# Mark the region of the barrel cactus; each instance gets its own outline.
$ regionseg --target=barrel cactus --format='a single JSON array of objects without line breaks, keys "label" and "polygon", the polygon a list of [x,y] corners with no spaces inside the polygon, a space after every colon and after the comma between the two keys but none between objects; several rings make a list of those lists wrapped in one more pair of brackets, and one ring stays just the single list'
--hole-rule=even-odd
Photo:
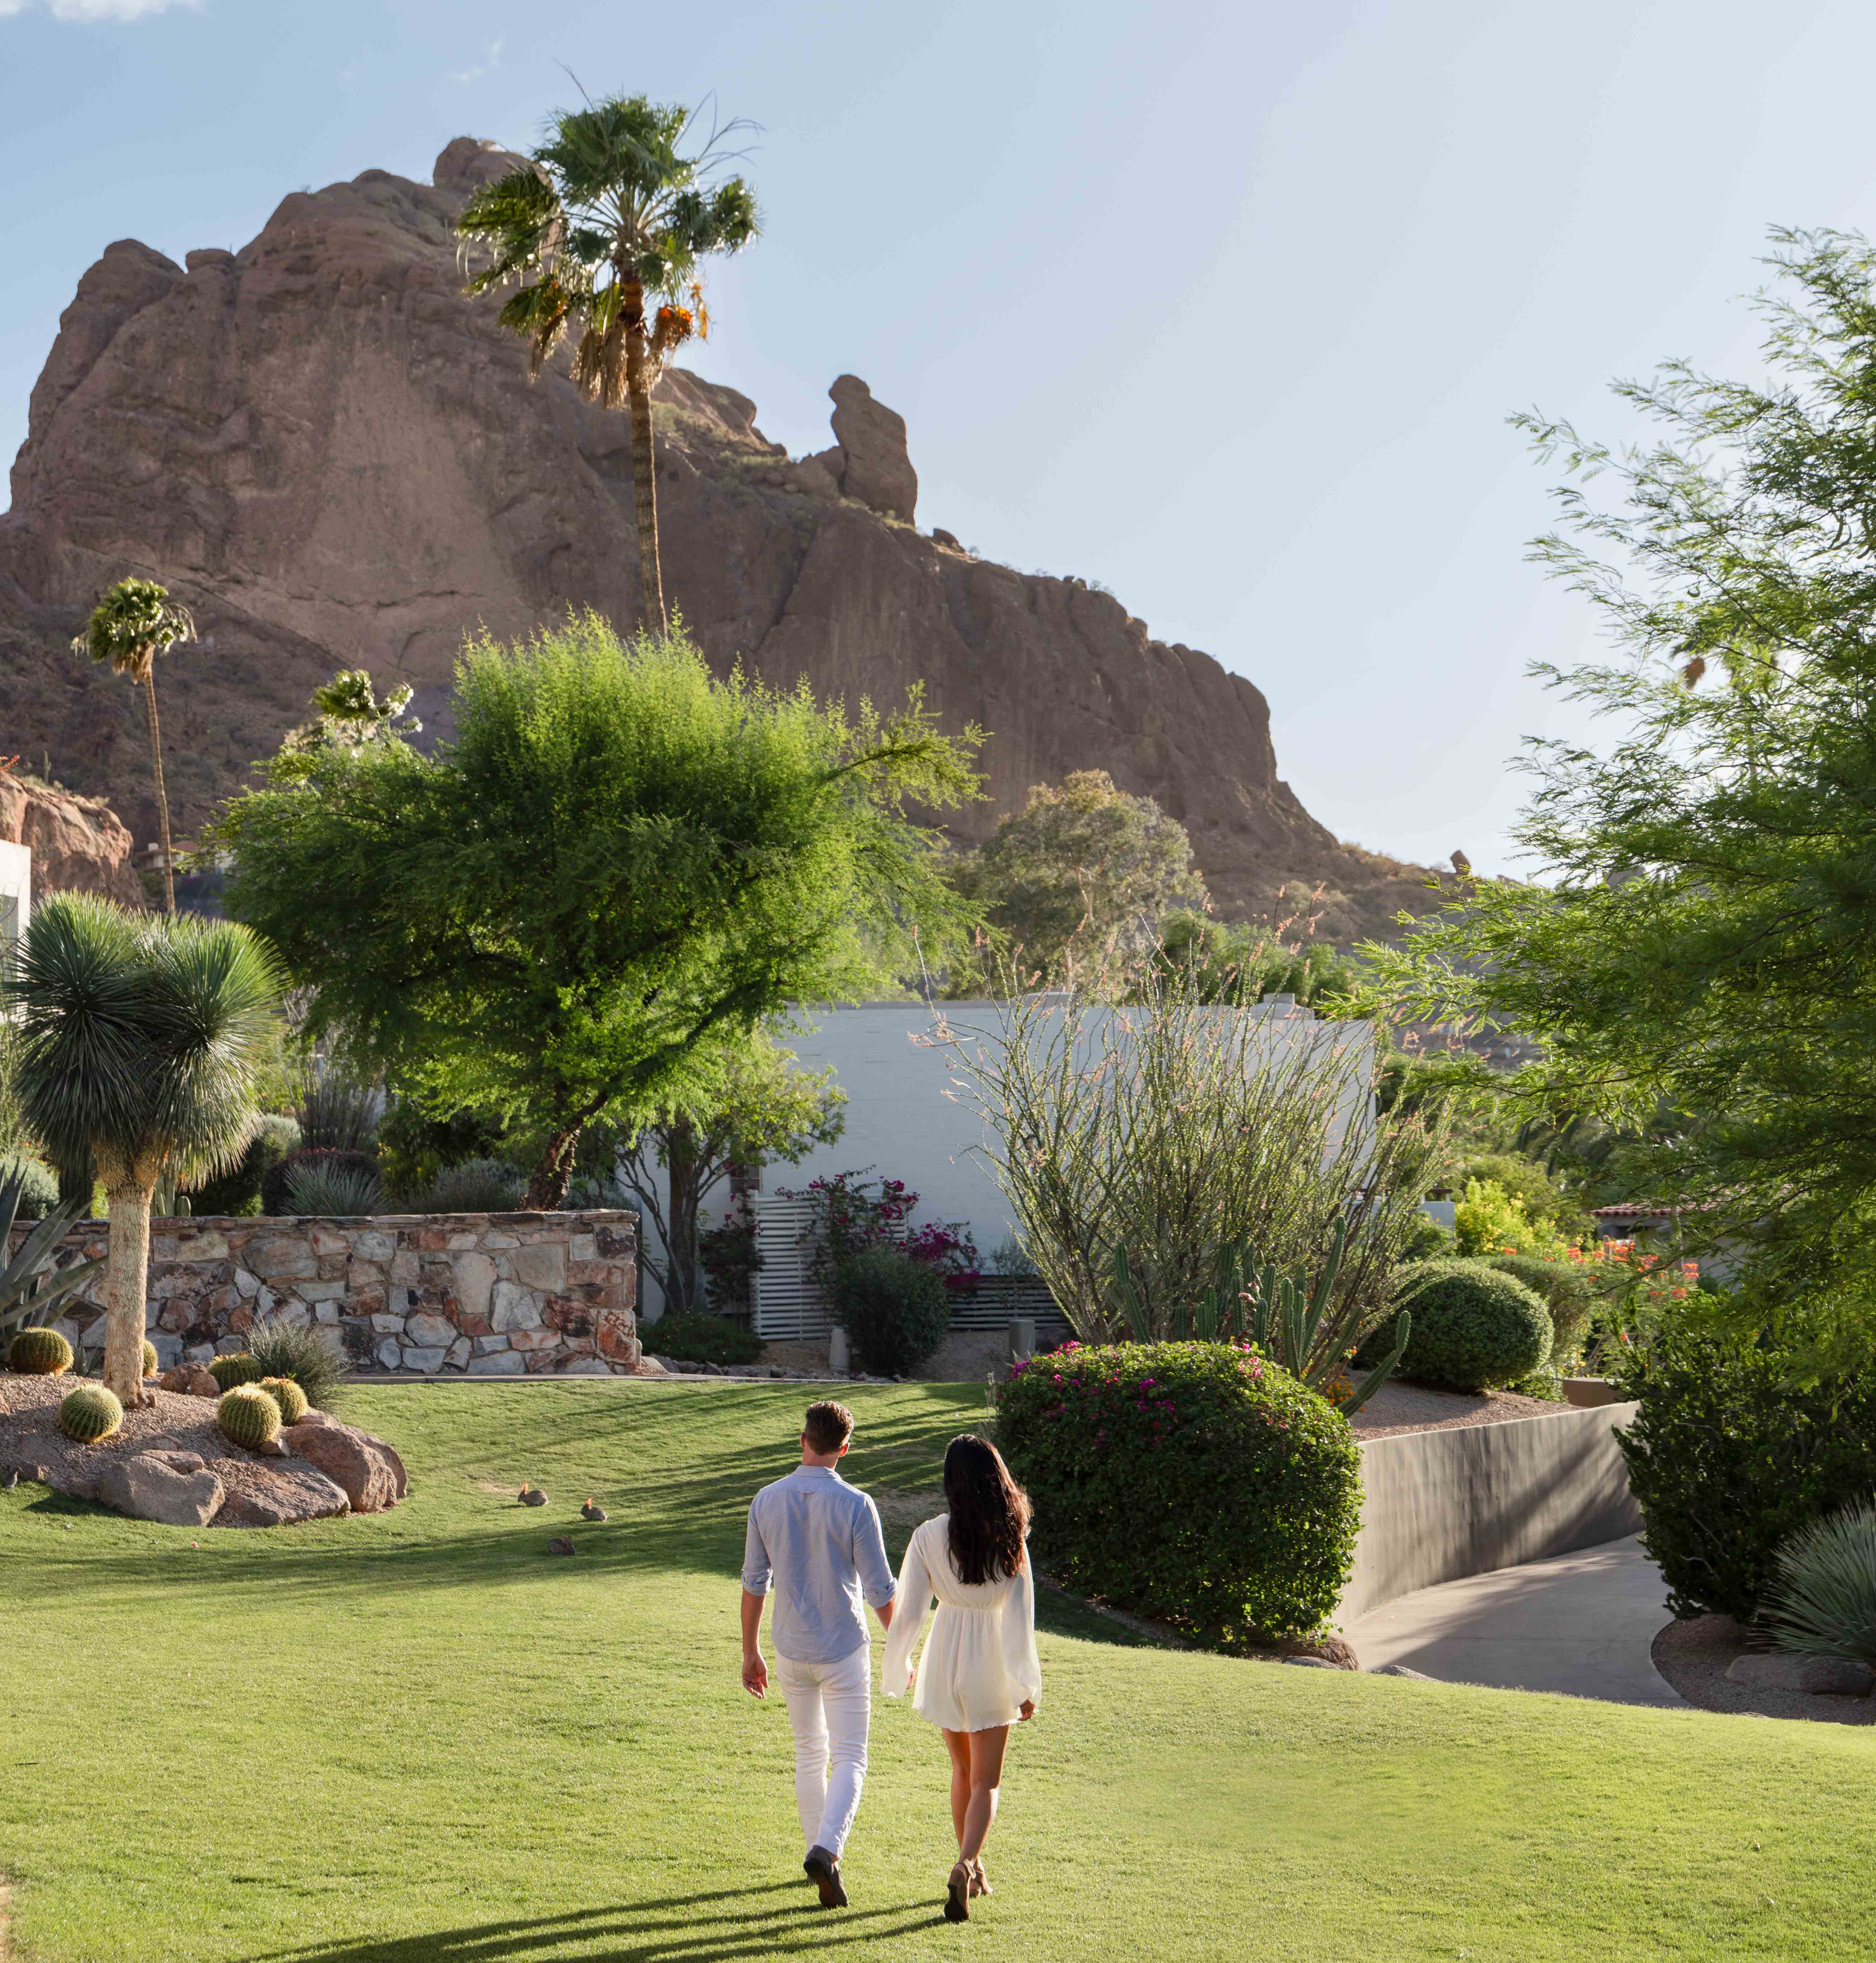
[{"label": "barrel cactus", "polygon": [[56,1376],[71,1369],[74,1359],[72,1347],[65,1337],[56,1330],[43,1327],[22,1331],[14,1337],[6,1353],[8,1367],[17,1373]]},{"label": "barrel cactus", "polygon": [[146,1338],[142,1345],[142,1375],[146,1379],[155,1376],[158,1373],[159,1359],[155,1345]]},{"label": "barrel cactus", "polygon": [[66,1437],[80,1443],[93,1443],[110,1436],[120,1427],[124,1414],[119,1399],[102,1385],[86,1384],[68,1394],[60,1405],[59,1423]]},{"label": "barrel cactus", "polygon": [[277,1437],[282,1426],[281,1408],[270,1394],[254,1383],[240,1385],[225,1392],[217,1402],[217,1422],[224,1435],[239,1446],[253,1450]]},{"label": "barrel cactus", "polygon": [[259,1380],[260,1387],[272,1396],[280,1407],[283,1423],[290,1427],[297,1423],[306,1416],[310,1402],[299,1385],[291,1379],[270,1375]]},{"label": "barrel cactus", "polygon": [[255,1359],[242,1352],[214,1356],[206,1366],[223,1391],[258,1382],[264,1373],[264,1367]]}]

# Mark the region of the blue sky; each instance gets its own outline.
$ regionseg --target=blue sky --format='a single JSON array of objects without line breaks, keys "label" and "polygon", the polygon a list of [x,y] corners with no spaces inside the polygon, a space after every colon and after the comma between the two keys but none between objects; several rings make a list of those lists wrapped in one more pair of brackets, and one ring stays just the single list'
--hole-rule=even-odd
[{"label": "blue sky", "polygon": [[1454,0],[855,4],[669,6],[351,0],[0,0],[0,167],[13,187],[0,352],[0,451],[18,447],[29,392],[78,277],[110,239],[131,235],[169,252],[245,242],[284,194],[382,167],[424,178],[443,143],[466,132],[524,146],[575,85],[719,104],[764,126],[748,166],[764,206],[764,237],[712,283],[716,333],[697,366],[754,396],[765,431],[797,452],[825,445],[828,382],[850,369],[908,419],[921,519],[1013,565],[1099,579],[1162,637],[1208,649],[1269,696],[1280,767],[1311,811],[1345,838],[1419,860],[1464,847],[1481,870],[1504,869],[1522,783],[1506,767],[1525,735],[1576,726],[1525,668],[1586,651],[1594,631],[1581,606],[1523,561],[1523,541],[1545,523],[1548,479],[1503,418],[1532,404],[1618,437],[1628,428],[1605,384],[1670,355],[1749,369],[1757,338],[1743,309],[1772,223],[1870,228],[1876,219],[1875,9],[1852,0],[1582,0],[1570,8]]}]

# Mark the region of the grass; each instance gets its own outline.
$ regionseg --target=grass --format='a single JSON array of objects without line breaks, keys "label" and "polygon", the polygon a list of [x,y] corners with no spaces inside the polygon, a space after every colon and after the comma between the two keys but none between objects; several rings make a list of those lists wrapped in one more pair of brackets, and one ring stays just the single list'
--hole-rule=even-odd
[{"label": "grass", "polygon": [[[799,1881],[785,1711],[738,1688],[737,1571],[747,1497],[788,1465],[801,1395],[781,1388],[580,1382],[519,1387],[403,1385],[355,1391],[349,1414],[399,1442],[412,1471],[412,1498],[392,1514],[274,1532],[190,1532],[123,1521],[29,1486],[0,1496],[0,1869],[11,1878],[16,1952],[31,1963],[491,1963],[508,1958],[681,1963],[814,1952],[862,1958],[1163,1959],[1854,1958],[1874,1947],[1876,1740],[1868,1731],[1644,1709],[1259,1664],[1143,1645],[1070,1602],[1044,1597],[1044,1710],[1014,1740],[989,1864],[999,1892],[963,1929],[937,1919],[949,1846],[943,1750],[903,1702],[879,1708],[867,1793],[847,1863],[853,1910],[827,1918]],[[930,1487],[945,1439],[980,1413],[975,1391],[911,1385],[856,1391],[855,1480],[882,1490]],[[552,1496],[539,1512],[513,1503],[524,1478]],[[589,1492],[611,1512],[604,1526],[577,1521]],[[571,1532],[574,1559],[546,1556],[549,1535]]]}]

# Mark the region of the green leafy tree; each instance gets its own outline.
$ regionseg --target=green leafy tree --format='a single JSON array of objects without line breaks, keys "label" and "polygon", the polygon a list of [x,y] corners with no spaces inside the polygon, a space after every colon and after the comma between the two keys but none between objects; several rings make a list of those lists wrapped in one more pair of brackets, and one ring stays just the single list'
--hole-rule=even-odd
[{"label": "green leafy tree", "polygon": [[197,1180],[233,1169],[258,1122],[252,1074],[271,1039],[280,989],[271,956],[246,927],[184,915],[137,916],[94,896],[56,894],[36,908],[21,955],[5,993],[22,1025],[15,1081],[30,1129],[61,1164],[91,1154],[110,1198],[104,1382],[126,1406],[141,1401],[150,1214],[157,1186]]},{"label": "green leafy tree", "polygon": [[160,729],[155,684],[155,664],[157,656],[195,638],[195,625],[189,610],[171,599],[165,588],[154,581],[128,577],[110,587],[99,597],[83,630],[72,642],[73,652],[114,669],[142,688],[147,710],[152,767],[156,792],[167,911],[175,912],[171,827],[162,763]]},{"label": "green leafy tree", "polygon": [[[1746,1249],[1748,1308],[1781,1303],[1810,1319],[1827,1350],[1847,1340],[1865,1346],[1876,1292],[1876,264],[1860,236],[1778,232],[1779,286],[1758,302],[1766,328],[1762,382],[1712,379],[1679,363],[1616,392],[1661,431],[1648,445],[1618,451],[1538,417],[1521,418],[1541,454],[1567,460],[1562,530],[1537,542],[1536,554],[1601,610],[1624,658],[1541,674],[1616,725],[1608,748],[1537,745],[1537,789],[1518,834],[1541,869],[1536,883],[1479,882],[1396,956],[1375,950],[1407,996],[1540,1038],[1547,1057],[1519,1074],[1534,1112],[1593,1116],[1641,1140],[1628,1167],[1656,1198],[1680,1202],[1689,1247],[1733,1241]],[[1596,503],[1586,480],[1599,476],[1625,495]],[[1670,1134],[1659,1129],[1663,1110],[1699,1115]]]},{"label": "green leafy tree", "polygon": [[571,366],[575,385],[603,408],[629,409],[643,626],[661,632],[667,623],[658,536],[651,392],[669,357],[691,335],[708,335],[699,269],[706,256],[738,251],[757,233],[754,196],[741,176],[722,177],[722,138],[748,126],[733,123],[686,152],[698,112],[636,97],[612,97],[552,115],[550,139],[532,153],[532,161],[475,193],[457,222],[463,240],[484,242],[491,255],[469,283],[475,293],[515,285],[499,319],[527,342],[534,376],[571,328],[580,330]]},{"label": "green leafy tree", "polygon": [[697,1308],[698,1221],[702,1203],[737,1170],[770,1163],[796,1164],[815,1147],[834,1142],[843,1131],[846,1094],[834,1086],[832,1068],[809,1074],[795,1067],[795,1057],[760,1029],[748,1042],[712,1059],[716,1067],[687,1095],[640,1131],[620,1161],[620,1174],[657,1235],[658,1248],[645,1250],[645,1266],[661,1289],[668,1310],[680,1313]]},{"label": "green leafy tree", "polygon": [[1176,908],[1202,908],[1208,904],[1202,881],[1192,864],[1189,836],[1151,799],[1120,791],[1104,770],[1071,773],[1060,786],[1036,786],[1023,812],[1005,819],[985,845],[959,857],[952,874],[959,892],[981,907],[993,933],[952,974],[949,993],[959,997],[984,989],[998,972],[1000,946],[1012,949],[1018,972],[1054,984],[1109,992],[1141,954],[1155,946],[1162,921]]},{"label": "green leafy tree", "polygon": [[376,694],[369,671],[361,669],[341,671],[315,690],[310,701],[315,716],[290,734],[282,748],[287,751],[312,751],[336,745],[355,751],[370,742],[406,739],[421,732],[421,722],[405,714],[414,692],[410,684],[398,684],[381,699]]},{"label": "green leafy tree", "polygon": [[1339,953],[1331,946],[1308,940],[1285,941],[1252,924],[1221,922],[1201,914],[1182,909],[1168,914],[1161,925],[1156,974],[1189,972],[1199,1001],[1253,1004],[1273,994],[1288,994],[1325,1017],[1370,1014],[1373,993],[1360,964]]},{"label": "green leafy tree", "polygon": [[298,754],[231,805],[216,834],[235,855],[226,905],[267,935],[309,994],[306,1033],[337,1042],[362,1071],[381,1072],[434,1114],[482,1110],[543,1138],[527,1203],[545,1207],[563,1199],[584,1127],[602,1114],[635,1126],[699,1095],[757,1027],[795,1001],[852,998],[916,963],[915,933],[943,946],[968,917],[943,876],[938,834],[908,816],[908,802],[941,809],[975,794],[976,730],[941,735],[917,694],[892,718],[817,703],[805,687],[780,694],[739,674],[719,680],[681,637],[620,639],[591,614],[510,648],[485,639],[468,646],[456,671],[456,743],[428,758],[399,741]]}]

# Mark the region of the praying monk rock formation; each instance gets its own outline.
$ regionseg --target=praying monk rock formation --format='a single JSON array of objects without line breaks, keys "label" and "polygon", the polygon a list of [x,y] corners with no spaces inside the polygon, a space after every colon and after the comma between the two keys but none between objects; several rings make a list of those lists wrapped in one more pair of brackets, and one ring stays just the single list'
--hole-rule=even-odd
[{"label": "praying monk rock formation", "polygon": [[[186,836],[305,714],[311,689],[343,665],[411,682],[430,732],[447,734],[451,664],[466,628],[518,635],[576,605],[632,622],[638,602],[627,416],[584,403],[561,373],[529,383],[523,347],[496,324],[498,299],[466,297],[452,223],[471,191],[515,160],[466,137],[443,150],[428,185],[376,170],[314,194],[293,194],[242,251],[191,251],[184,267],[133,240],[112,244],[82,278],[37,386],[0,533],[0,752],[19,751],[82,791],[108,793],[141,840],[155,829],[143,713],[136,690],[69,656],[66,645],[100,588],[130,571],[160,578],[195,610],[202,642],[165,658],[158,681],[174,830]],[[1363,927],[1384,930],[1396,907],[1426,905],[1422,872],[1338,843],[1279,779],[1263,695],[1205,654],[1158,641],[1115,599],[1077,579],[1026,576],[914,529],[917,488],[901,420],[850,375],[833,383],[834,446],[798,462],[761,436],[748,398],[679,370],[660,386],[658,489],[668,597],[716,664],[741,660],[770,682],[893,703],[917,680],[948,726],[982,723],[990,801],[956,818],[957,835],[979,841],[1039,782],[1100,767],[1182,821],[1221,913],[1259,915],[1285,881],[1322,882],[1348,894]]]}]

